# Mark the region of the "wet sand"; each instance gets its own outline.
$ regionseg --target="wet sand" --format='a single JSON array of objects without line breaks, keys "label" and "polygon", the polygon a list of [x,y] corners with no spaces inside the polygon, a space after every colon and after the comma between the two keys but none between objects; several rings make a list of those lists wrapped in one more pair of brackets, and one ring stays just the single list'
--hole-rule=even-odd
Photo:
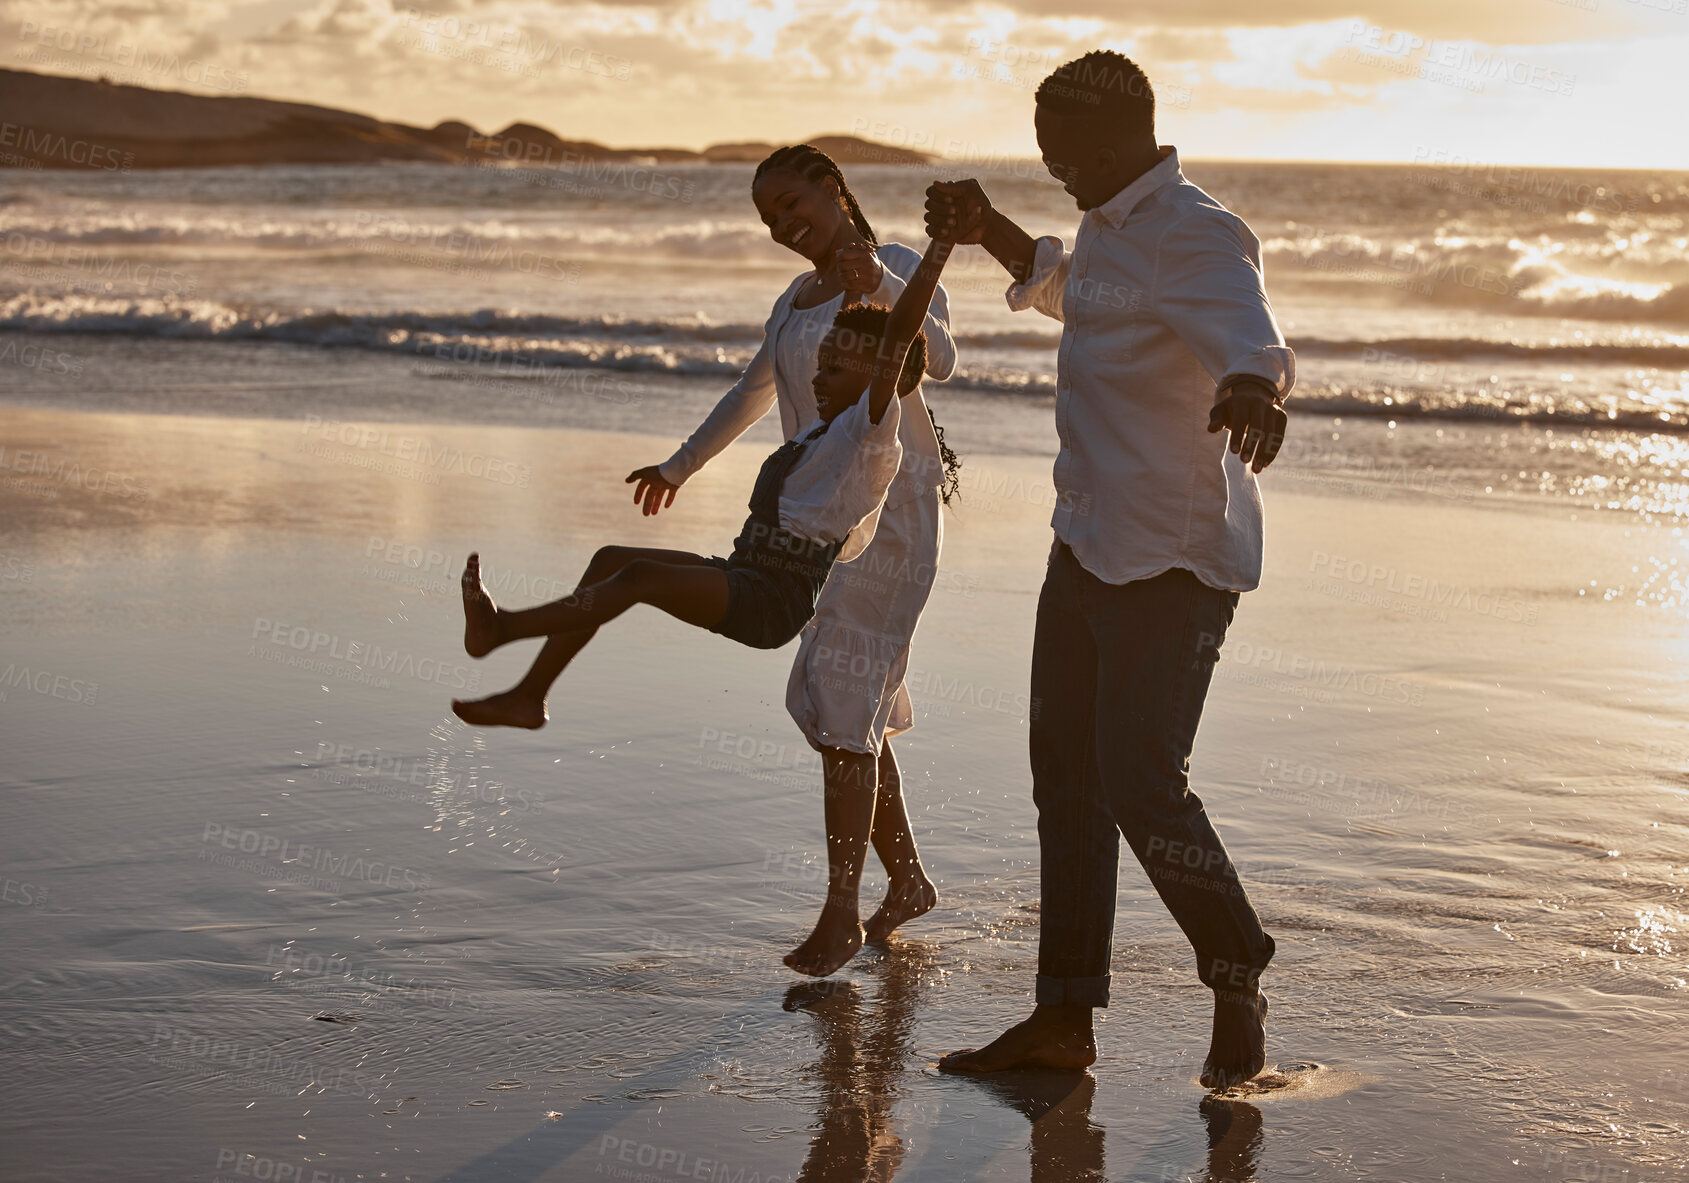
[{"label": "wet sand", "polygon": [[935,1074],[939,1054],[987,1038],[1030,1006],[1038,905],[1034,821],[1026,770],[1026,674],[1050,499],[1047,458],[976,456],[914,652],[918,727],[898,744],[918,840],[943,897],[938,910],[822,987],[797,980],[778,960],[807,931],[824,883],[818,765],[782,709],[790,651],[755,653],[641,610],[606,629],[560,683],[546,731],[479,733],[449,718],[449,698],[514,682],[533,643],[475,662],[462,655],[455,577],[469,548],[483,551],[495,593],[516,605],[562,593],[598,544],[637,543],[721,553],[730,543],[763,446],[737,446],[684,490],[671,515],[640,519],[621,477],[666,451],[654,437],[592,431],[0,410],[0,831],[5,870],[1,1172],[7,1179],[1190,1179],[1680,1179],[1689,1160],[1682,941],[1686,799],[1680,530],[1400,492],[1374,499],[1292,467],[1269,474],[1269,560],[1264,588],[1243,598],[1198,741],[1192,773],[1281,949],[1270,972],[1272,1085],[1209,1101],[1196,1083],[1209,1013],[1186,947],[1136,867],[1124,866],[1111,1007],[1095,1074],[980,1083]]}]

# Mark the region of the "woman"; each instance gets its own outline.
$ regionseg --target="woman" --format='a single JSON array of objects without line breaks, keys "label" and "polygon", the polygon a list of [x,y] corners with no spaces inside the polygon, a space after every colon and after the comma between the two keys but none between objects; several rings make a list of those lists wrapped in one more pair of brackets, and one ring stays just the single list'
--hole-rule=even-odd
[{"label": "woman", "polygon": [[[865,806],[872,810],[871,842],[889,877],[887,896],[863,930],[856,904],[860,857],[829,840],[829,894],[812,935],[783,960],[797,972],[827,977],[853,956],[866,940],[885,940],[897,927],[935,907],[937,894],[920,861],[909,826],[897,762],[887,739],[912,727],[912,705],[904,682],[910,642],[936,572],[942,537],[941,500],[947,500],[955,464],[919,395],[908,397],[898,427],[905,460],[889,491],[873,541],[855,560],[835,566],[804,631],[788,685],[787,709],[823,759],[828,834],[848,833],[852,827],[834,823]],[[891,305],[921,261],[921,253],[900,244],[880,245],[835,161],[808,144],[774,151],[755,171],[751,195],[774,240],[810,261],[813,269],[798,276],[775,303],[760,348],[735,385],[669,460],[629,474],[647,516],[672,504],[678,487],[778,403],[785,438],[796,439],[818,420],[811,386],[819,345],[848,291],[874,303]],[[956,365],[943,286],[938,287],[925,323],[928,374],[936,381],[949,377]]]}]

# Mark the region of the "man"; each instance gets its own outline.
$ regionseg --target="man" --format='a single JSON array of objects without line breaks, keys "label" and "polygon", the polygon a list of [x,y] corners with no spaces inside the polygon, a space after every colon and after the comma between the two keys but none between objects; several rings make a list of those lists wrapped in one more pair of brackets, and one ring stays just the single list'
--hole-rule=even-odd
[{"label": "man", "polygon": [[1263,1069],[1267,1002],[1258,977],[1275,952],[1188,777],[1188,760],[1211,675],[1240,593],[1258,586],[1262,562],[1262,510],[1255,477],[1278,453],[1295,366],[1263,291],[1258,240],[1239,219],[1182,176],[1175,150],[1155,142],[1153,92],[1141,69],[1120,54],[1097,50],[1054,71],[1036,93],[1035,128],[1044,163],[1085,213],[1071,252],[1056,238],[1036,240],[993,208],[977,181],[935,184],[928,192],[928,231],[984,246],[1013,276],[1007,300],[1016,311],[1031,307],[1065,324],[1057,362],[1056,534],[1038,609],[1032,672],[1031,762],[1042,861],[1039,967],[1034,1014],[985,1047],[944,1058],[948,1070],[986,1072],[1022,1067],[1084,1068],[1096,1060],[1091,1009],[1108,1005],[1119,835],[1125,838],[1196,952],[1198,978],[1214,992],[1214,1029],[1201,1081],[1225,1088]]}]

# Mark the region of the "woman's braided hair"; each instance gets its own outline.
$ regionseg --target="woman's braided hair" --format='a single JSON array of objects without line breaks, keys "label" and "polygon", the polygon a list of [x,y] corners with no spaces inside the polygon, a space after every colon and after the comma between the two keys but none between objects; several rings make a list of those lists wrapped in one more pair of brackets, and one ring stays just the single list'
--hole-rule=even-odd
[{"label": "woman's braided hair", "polygon": [[[872,246],[880,243],[835,160],[811,144],[798,144],[776,149],[758,165],[753,176],[753,185],[768,171],[787,170],[817,184],[822,177],[830,176],[836,181],[845,210],[858,233]],[[836,326],[882,335],[890,309],[881,306],[842,307],[834,322]],[[928,406],[928,413],[938,441],[946,476],[941,492],[943,502],[948,505],[959,488],[960,457],[945,443],[944,431]],[[926,371],[926,339],[924,333],[917,333],[899,379],[899,393],[906,393]],[[863,320],[864,313],[875,314]]]}]

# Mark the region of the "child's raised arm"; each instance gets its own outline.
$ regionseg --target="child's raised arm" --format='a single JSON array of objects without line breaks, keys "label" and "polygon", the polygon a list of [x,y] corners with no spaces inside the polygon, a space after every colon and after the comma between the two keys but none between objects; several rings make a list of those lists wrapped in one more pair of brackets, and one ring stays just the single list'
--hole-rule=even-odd
[{"label": "child's raised arm", "polygon": [[896,390],[912,342],[923,326],[944,266],[954,246],[951,242],[935,239],[930,243],[919,265],[908,281],[887,319],[884,340],[876,351],[875,371],[870,383],[870,418],[878,423]]}]

